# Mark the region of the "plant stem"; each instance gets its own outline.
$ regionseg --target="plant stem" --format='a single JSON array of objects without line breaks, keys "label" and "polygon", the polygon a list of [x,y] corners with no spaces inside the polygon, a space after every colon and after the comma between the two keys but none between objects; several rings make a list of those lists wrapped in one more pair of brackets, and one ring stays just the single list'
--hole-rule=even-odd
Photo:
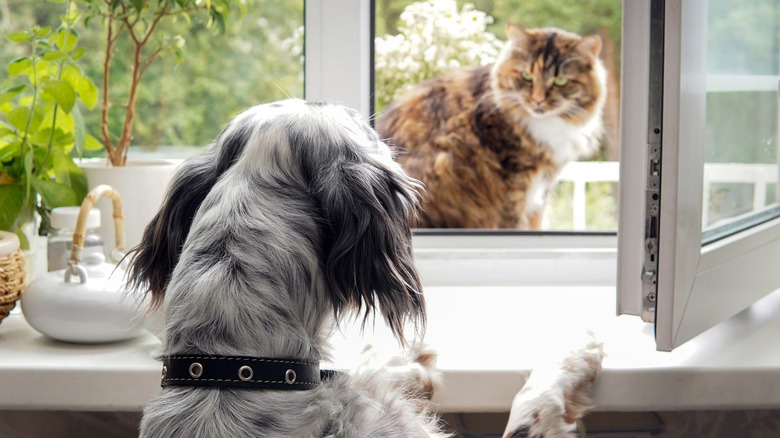
[{"label": "plant stem", "polygon": [[140,11],[139,18],[131,23],[129,18],[125,18],[124,22],[135,45],[132,69],[131,74],[131,83],[123,127],[121,136],[117,145],[117,157],[112,157],[112,164],[121,166],[125,165],[132,137],[132,130],[135,113],[135,108],[138,89],[143,74],[148,66],[155,59],[156,54],[150,57],[151,61],[148,64],[143,57],[143,51],[151,36],[162,18],[166,16],[166,12],[168,5],[166,4],[161,11],[155,18],[141,39],[135,34],[133,26],[140,21]]},{"label": "plant stem", "polygon": [[[47,144],[47,150],[37,173],[40,177],[42,173],[51,151],[53,143],[53,137],[55,129],[59,107],[60,106],[55,102],[52,123],[49,138]],[[70,30],[72,25],[70,12],[71,8],[71,0],[67,0],[66,5],[65,35],[62,50],[64,50],[68,47],[68,43],[70,36]],[[65,61],[64,59],[59,62],[57,70],[57,79],[61,81],[63,68]]]},{"label": "plant stem", "polygon": [[[103,142],[107,152],[109,161],[114,162],[113,158],[115,153],[113,144],[110,137],[110,133],[108,127],[109,123],[108,116],[110,106],[109,83],[110,71],[110,67],[113,55],[113,48],[117,38],[113,36],[113,15],[109,13],[107,16],[107,30],[105,54],[103,66],[102,89],[101,122],[101,131],[103,138]],[[106,2],[109,9],[110,9],[110,2]]]},{"label": "plant stem", "polygon": [[[33,33],[31,36],[31,42],[32,48],[31,52],[32,70],[32,77],[33,97],[28,117],[20,146],[20,161],[22,164],[22,170],[24,170],[25,154],[25,145],[26,147],[31,123],[35,113],[36,104],[38,97],[38,79],[36,66],[37,48],[37,38]],[[25,184],[26,188],[25,203],[30,194],[31,183],[25,170]]]}]

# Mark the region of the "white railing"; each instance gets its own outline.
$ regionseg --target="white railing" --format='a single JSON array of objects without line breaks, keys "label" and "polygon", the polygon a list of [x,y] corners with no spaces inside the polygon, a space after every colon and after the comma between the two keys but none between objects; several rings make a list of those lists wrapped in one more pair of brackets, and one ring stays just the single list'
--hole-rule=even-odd
[{"label": "white railing", "polygon": [[707,163],[704,167],[704,186],[703,213],[702,222],[704,227],[710,226],[709,210],[712,183],[748,183],[753,185],[752,211],[758,211],[767,206],[767,185],[771,184],[778,185],[778,174],[779,168],[777,164],[754,164],[732,163]]},{"label": "white railing", "polygon": [[[706,163],[704,169],[703,224],[709,224],[709,208],[705,208],[710,204],[711,186],[715,183],[744,183],[753,185],[753,210],[757,211],[766,207],[767,185],[772,184],[778,184],[779,166],[774,164],[730,163]],[[572,200],[573,218],[573,230],[586,230],[586,212],[587,208],[586,199],[587,184],[597,182],[619,182],[619,162],[571,162],[563,169],[558,180],[572,182],[573,188]]]},{"label": "white railing", "polygon": [[586,213],[587,207],[586,198],[587,184],[597,182],[619,182],[619,162],[571,162],[564,167],[559,176],[559,182],[564,181],[571,182],[573,186],[572,199],[572,213],[573,230],[577,231],[586,230]]}]

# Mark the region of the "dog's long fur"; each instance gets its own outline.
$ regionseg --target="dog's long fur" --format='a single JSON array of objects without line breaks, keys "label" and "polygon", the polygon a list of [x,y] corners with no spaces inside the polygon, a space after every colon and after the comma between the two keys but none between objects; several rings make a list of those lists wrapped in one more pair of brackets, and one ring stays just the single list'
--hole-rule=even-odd
[{"label": "dog's long fur", "polygon": [[[151,293],[153,303],[164,308],[166,325],[161,355],[190,354],[297,358],[318,361],[328,358],[327,338],[345,313],[380,314],[402,344],[411,326],[417,339],[425,329],[425,305],[411,253],[411,234],[407,220],[416,208],[419,183],[406,175],[393,159],[393,152],[353,110],[334,104],[289,100],[252,107],[235,118],[203,154],[186,162],[175,175],[163,206],[146,230],[141,244],[132,251],[129,281],[133,288]],[[142,437],[443,437],[436,420],[420,400],[412,400],[415,382],[390,384],[381,367],[333,377],[313,390],[295,391],[190,387],[166,387],[146,406],[141,426]],[[428,354],[423,365],[432,365]]]}]

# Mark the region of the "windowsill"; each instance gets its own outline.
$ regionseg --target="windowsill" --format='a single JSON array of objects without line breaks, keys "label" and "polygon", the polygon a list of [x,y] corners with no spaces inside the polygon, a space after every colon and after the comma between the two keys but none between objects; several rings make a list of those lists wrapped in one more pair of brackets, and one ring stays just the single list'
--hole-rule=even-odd
[{"label": "windowsill", "polygon": [[[567,346],[579,345],[588,328],[604,343],[608,355],[595,395],[596,411],[626,411],[763,408],[780,406],[780,350],[774,347],[780,335],[780,290],[770,295],[743,312],[670,353],[656,352],[651,327],[635,317],[615,316],[614,287],[553,288],[507,287],[478,288],[432,287],[426,291],[429,311],[427,341],[437,349],[445,383],[434,397],[442,412],[506,412],[516,391],[521,387],[527,370],[560,356]],[[152,335],[120,344],[96,346],[73,345],[50,341],[30,328],[18,312],[0,322],[0,381],[4,382],[0,397],[0,409],[35,410],[136,411],[159,390],[160,365],[148,355],[158,342]],[[346,337],[337,336],[333,343],[337,356],[335,367],[345,369],[356,363],[365,342],[354,328],[348,328]],[[374,344],[394,346],[385,331],[363,335]]]}]

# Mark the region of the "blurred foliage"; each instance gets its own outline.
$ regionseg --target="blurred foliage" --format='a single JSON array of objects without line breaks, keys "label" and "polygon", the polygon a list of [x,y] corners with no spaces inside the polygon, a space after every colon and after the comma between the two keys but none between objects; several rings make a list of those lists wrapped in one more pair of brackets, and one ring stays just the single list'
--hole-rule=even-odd
[{"label": "blurred foliage", "polygon": [[[182,35],[186,43],[181,63],[173,56],[165,57],[151,65],[146,72],[138,96],[133,146],[153,149],[162,145],[188,145],[203,146],[211,142],[228,121],[237,113],[248,106],[292,96],[303,97],[303,55],[302,51],[303,1],[254,0],[242,19],[240,10],[231,11],[230,24],[219,38],[214,38],[211,31],[204,31],[207,23],[183,18],[165,23],[165,34]],[[6,7],[0,8],[0,14],[6,11],[10,16],[0,17],[0,37],[34,25],[45,26],[59,24],[58,6],[36,0],[0,0]],[[104,36],[101,24],[95,22],[79,29],[80,45],[90,53],[101,53]],[[119,44],[111,76],[128,75],[130,44],[125,41]],[[93,55],[80,60],[84,72],[94,83],[100,83],[103,57]],[[87,111],[82,108],[87,132],[99,136],[100,111]],[[0,62],[5,63],[14,58],[26,54],[24,50],[4,43],[0,48]],[[124,115],[121,111],[111,115],[110,126],[114,132],[121,127]],[[129,93],[121,83],[111,91],[119,93],[118,102]]]},{"label": "blurred foliage", "polygon": [[[459,0],[457,5],[461,6],[466,3],[471,3],[478,9],[493,17],[493,23],[487,28],[501,39],[505,39],[504,27],[509,22],[528,28],[557,27],[582,35],[591,35],[604,28],[606,33],[616,44],[616,49],[619,53],[621,30],[621,0],[559,0],[555,1],[535,0],[477,0],[467,1]],[[395,33],[403,8],[415,0],[376,0],[377,18],[376,36],[381,36],[387,33]]]}]

